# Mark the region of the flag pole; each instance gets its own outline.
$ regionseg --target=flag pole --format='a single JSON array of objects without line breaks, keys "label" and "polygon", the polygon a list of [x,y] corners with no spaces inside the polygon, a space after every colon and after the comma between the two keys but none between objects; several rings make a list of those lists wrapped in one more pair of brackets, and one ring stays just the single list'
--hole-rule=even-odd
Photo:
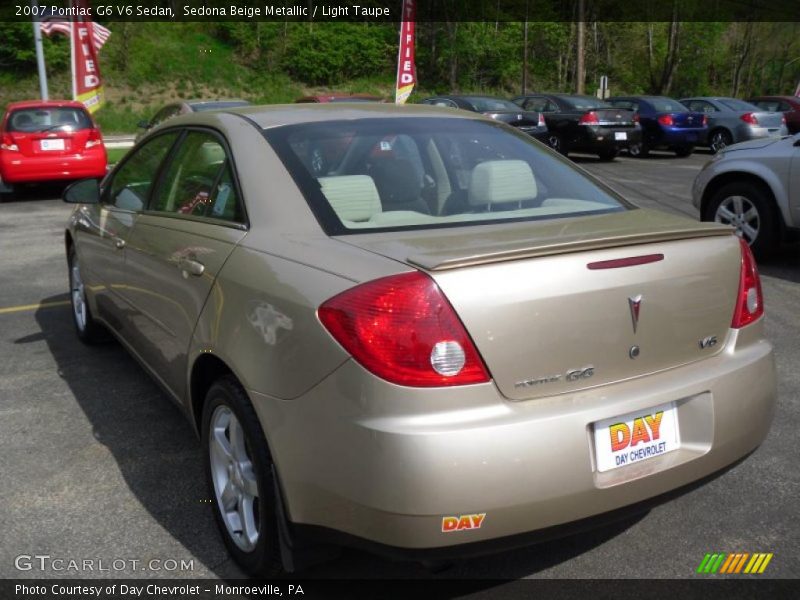
[{"label": "flag pole", "polygon": [[75,32],[75,22],[74,17],[70,21],[70,39],[71,59],[72,99],[77,101],[77,91],[76,68]]},{"label": "flag pole", "polygon": [[33,19],[32,23],[33,27],[36,54],[40,88],[41,99],[46,102],[49,98],[45,63],[41,32],[41,25],[36,16],[38,13],[38,5],[37,0],[31,0]]}]

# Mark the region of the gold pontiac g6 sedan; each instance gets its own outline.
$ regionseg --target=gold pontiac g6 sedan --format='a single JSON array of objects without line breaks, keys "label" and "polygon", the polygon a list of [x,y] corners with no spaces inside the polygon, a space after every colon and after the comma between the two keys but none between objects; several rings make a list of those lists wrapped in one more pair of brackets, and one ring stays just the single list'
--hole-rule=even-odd
[{"label": "gold pontiac g6 sedan", "polygon": [[248,572],[264,575],[309,564],[320,544],[353,545],[396,557],[436,561],[529,543],[538,533],[650,499],[720,470],[750,453],[767,436],[777,395],[771,344],[764,338],[762,290],[750,249],[729,228],[639,209],[566,160],[520,132],[479,115],[431,107],[382,105],[249,107],[177,117],[150,132],[99,185],[87,179],[66,190],[65,201],[76,204],[65,233],[73,311],[78,337],[91,343],[110,330],[185,411],[201,438],[215,514],[229,551]]}]

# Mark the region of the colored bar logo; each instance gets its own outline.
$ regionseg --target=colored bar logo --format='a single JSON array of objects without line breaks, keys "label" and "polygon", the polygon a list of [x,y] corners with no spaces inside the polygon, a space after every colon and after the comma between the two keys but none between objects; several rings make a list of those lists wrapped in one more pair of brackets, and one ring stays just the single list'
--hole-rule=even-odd
[{"label": "colored bar logo", "polygon": [[704,557],[697,569],[696,573],[709,574],[762,574],[773,557],[773,553],[707,553]]}]

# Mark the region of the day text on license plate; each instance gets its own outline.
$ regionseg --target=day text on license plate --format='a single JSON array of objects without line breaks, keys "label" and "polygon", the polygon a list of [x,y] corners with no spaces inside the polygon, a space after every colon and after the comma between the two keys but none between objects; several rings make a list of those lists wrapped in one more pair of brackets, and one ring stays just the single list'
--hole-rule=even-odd
[{"label": "day text on license plate", "polygon": [[43,151],[54,150],[64,150],[65,146],[63,139],[52,139],[48,140],[40,140],[41,148]]},{"label": "day text on license plate", "polygon": [[627,140],[627,132],[615,132],[615,140]]},{"label": "day text on license plate", "polygon": [[677,417],[677,410],[674,403],[667,404],[599,421],[593,424],[595,451],[598,471],[603,472],[625,466],[665,454],[680,447],[680,438]]}]

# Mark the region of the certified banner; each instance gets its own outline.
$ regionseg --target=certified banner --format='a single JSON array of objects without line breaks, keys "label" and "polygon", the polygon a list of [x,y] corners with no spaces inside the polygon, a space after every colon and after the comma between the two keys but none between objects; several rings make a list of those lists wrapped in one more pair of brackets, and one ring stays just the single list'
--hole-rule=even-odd
[{"label": "certified banner", "polygon": [[395,104],[404,104],[410,95],[416,82],[415,53],[415,25],[416,11],[415,0],[403,0],[403,6],[402,10],[403,18],[401,24],[395,99]]},{"label": "certified banner", "polygon": [[[72,22],[71,44],[72,50],[73,97],[83,103],[91,113],[99,109],[103,101],[103,90],[98,60],[96,39],[99,32],[94,31],[96,26],[89,17],[81,17]],[[89,0],[73,0],[73,6],[84,7],[88,8]]]}]

